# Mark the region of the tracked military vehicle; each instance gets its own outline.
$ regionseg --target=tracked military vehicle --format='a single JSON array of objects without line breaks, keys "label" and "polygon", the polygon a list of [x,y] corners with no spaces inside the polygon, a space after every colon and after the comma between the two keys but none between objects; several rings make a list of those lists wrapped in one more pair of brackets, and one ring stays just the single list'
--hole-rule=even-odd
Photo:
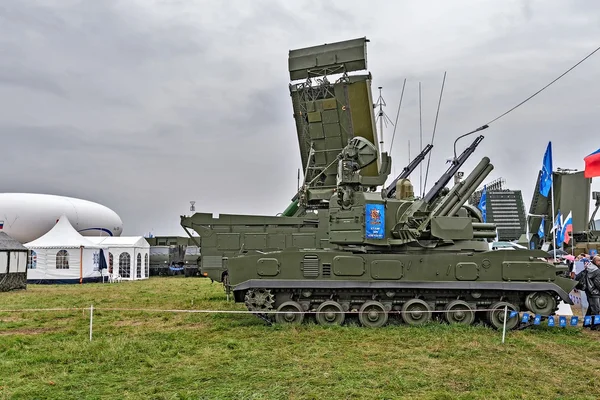
[{"label": "tracked military vehicle", "polygon": [[[227,258],[248,252],[282,250],[289,247],[330,248],[328,228],[329,214],[329,201],[336,189],[337,164],[338,156],[350,139],[360,137],[374,143],[378,142],[371,86],[372,75],[366,71],[368,38],[359,38],[350,40],[291,50],[288,59],[288,69],[291,82],[289,86],[304,178],[303,182],[287,208],[278,216],[223,214],[217,217],[210,213],[199,212],[189,216],[181,216],[180,224],[201,250],[200,268],[202,275],[228,286]],[[383,181],[375,179],[381,170],[389,174],[391,167],[391,160],[388,155],[377,151],[377,159],[358,173],[365,178],[363,185],[368,191],[376,191],[376,186],[366,186],[371,182],[382,185]],[[427,145],[403,170],[396,180],[407,178],[434,146]],[[395,182],[387,190],[388,196],[394,196]],[[190,229],[195,231],[199,237],[191,235]]]},{"label": "tracked military vehicle", "polygon": [[[559,300],[572,305],[569,295],[576,282],[566,277],[566,268],[546,263],[547,253],[540,250],[489,251],[487,240],[496,236],[495,224],[484,223],[479,209],[465,203],[494,167],[485,156],[468,177],[448,190],[446,185],[483,139],[480,135],[461,155],[453,160],[449,168],[423,198],[414,198],[411,183],[406,179],[397,180],[394,196],[390,199],[388,191],[374,192],[368,189],[384,182],[389,172],[380,168],[378,176],[362,176],[359,171],[376,163],[377,148],[365,138],[353,137],[338,157],[336,189],[329,202],[328,226],[330,249],[290,248],[281,251],[241,255],[227,260],[230,283],[236,302],[245,303],[248,309],[261,318],[282,323],[301,323],[309,314],[314,316],[317,323],[327,325],[342,324],[348,315],[357,315],[362,326],[377,327],[386,324],[390,315],[397,312],[405,323],[413,325],[425,323],[435,314],[452,323],[469,324],[482,320],[497,328],[503,327],[505,311],[527,311],[544,316],[551,315],[557,310]],[[514,328],[520,321],[513,317],[506,320],[507,329]]]}]

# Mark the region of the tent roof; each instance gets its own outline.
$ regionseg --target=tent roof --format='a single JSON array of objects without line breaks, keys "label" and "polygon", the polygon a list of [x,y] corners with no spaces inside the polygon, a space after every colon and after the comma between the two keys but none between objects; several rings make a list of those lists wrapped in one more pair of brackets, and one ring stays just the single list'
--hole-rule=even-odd
[{"label": "tent roof", "polygon": [[0,251],[5,250],[9,251],[14,250],[18,250],[27,251],[28,249],[19,242],[11,237],[6,233],[4,232],[0,232]]},{"label": "tent roof", "polygon": [[31,242],[25,244],[26,247],[31,248],[78,248],[82,246],[86,248],[97,249],[102,247],[98,246],[84,237],[72,227],[67,217],[63,214],[59,220],[51,230],[39,238]]},{"label": "tent roof", "polygon": [[136,247],[149,248],[150,246],[143,236],[122,236],[118,237],[114,236],[89,236],[85,238],[96,244],[105,247]]}]

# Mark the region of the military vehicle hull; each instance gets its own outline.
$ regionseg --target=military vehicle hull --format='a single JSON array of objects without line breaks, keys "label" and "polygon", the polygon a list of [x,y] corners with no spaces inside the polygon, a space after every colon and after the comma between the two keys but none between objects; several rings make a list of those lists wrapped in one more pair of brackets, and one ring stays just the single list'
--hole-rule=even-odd
[{"label": "military vehicle hull", "polygon": [[[545,316],[554,314],[561,299],[571,305],[568,294],[577,283],[563,276],[567,270],[544,262],[545,252],[528,250],[468,252],[438,249],[425,253],[420,249],[411,252],[380,254],[330,250],[289,250],[230,258],[228,265],[235,301],[246,304],[247,308],[262,317],[284,323],[300,323],[313,315],[317,323],[327,325],[342,324],[347,316],[356,315],[363,326],[384,326],[391,315],[398,314],[406,324],[417,325],[430,321],[434,317],[441,317],[451,323],[472,324],[482,320],[497,328],[503,328],[504,310],[526,311]],[[514,317],[507,320],[507,328],[512,329],[520,322]]]}]

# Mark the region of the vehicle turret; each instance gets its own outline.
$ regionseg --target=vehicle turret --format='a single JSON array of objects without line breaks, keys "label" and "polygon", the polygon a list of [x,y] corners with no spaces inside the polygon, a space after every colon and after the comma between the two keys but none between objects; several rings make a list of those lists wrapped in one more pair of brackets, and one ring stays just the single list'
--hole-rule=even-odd
[{"label": "vehicle turret", "polygon": [[[474,151],[483,138],[480,136],[457,158],[423,199],[415,199],[410,182],[405,179],[397,178],[395,182],[406,187],[399,199],[389,197],[389,192],[375,193],[367,189],[371,183],[385,181],[390,171],[386,169],[381,171],[377,177],[364,177],[359,174],[360,169],[374,162],[376,147],[363,138],[352,140],[342,152],[338,168],[338,188],[330,203],[330,243],[344,246],[355,245],[376,246],[399,246],[427,241],[427,247],[446,246],[455,241],[472,241],[464,245],[472,249],[487,250],[487,243],[481,239],[494,238],[496,234],[494,224],[483,223],[480,214],[470,206],[464,207],[469,197],[492,170],[493,166],[485,156],[467,178],[457,184],[450,191],[444,191],[446,184]],[[364,230],[364,225],[372,227],[372,231]]]}]

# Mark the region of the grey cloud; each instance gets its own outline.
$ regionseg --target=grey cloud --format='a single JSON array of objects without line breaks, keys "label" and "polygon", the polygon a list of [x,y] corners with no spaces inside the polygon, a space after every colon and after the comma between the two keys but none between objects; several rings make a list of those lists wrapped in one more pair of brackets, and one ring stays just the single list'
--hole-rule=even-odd
[{"label": "grey cloud", "polygon": [[[369,68],[374,77],[373,88],[383,85],[388,115],[394,120],[403,79],[408,79],[392,152],[396,173],[408,162],[408,140],[414,157],[419,141],[417,82],[423,86],[423,142],[430,141],[443,71],[448,72],[428,181],[429,188],[446,168],[445,159],[451,156],[454,138],[502,113],[548,82],[592,49],[600,32],[598,6],[589,2],[525,1],[510,3],[491,1],[430,1],[425,4],[390,2],[374,7],[362,1],[333,1],[269,2],[265,1],[149,2],[142,1],[38,2],[3,0],[0,9],[0,133],[8,150],[3,158],[11,167],[0,172],[3,191],[34,191],[82,197],[112,207],[125,221],[125,234],[183,234],[178,216],[189,212],[189,200],[195,200],[198,212],[273,214],[283,211],[294,193],[300,160],[288,86],[287,56],[290,49],[365,36],[369,37]],[[485,141],[465,166],[465,172],[488,154],[496,167],[489,179],[504,177],[509,186],[522,189],[528,203],[547,141],[553,140],[557,166],[583,168],[582,157],[592,151],[596,123],[600,57],[596,55],[545,92],[485,131]],[[383,132],[388,149],[393,127]],[[459,141],[460,152],[474,137]],[[412,177],[418,191],[418,173]]]},{"label": "grey cloud", "polygon": [[51,77],[46,76],[38,71],[31,71],[27,66],[23,65],[17,66],[13,65],[12,68],[5,65],[0,65],[0,86],[2,85],[13,86],[46,93],[56,96],[63,97],[67,96],[65,89],[60,85],[53,81]]},{"label": "grey cloud", "polygon": [[531,5],[531,0],[521,0],[521,6],[524,18],[529,21],[533,16],[533,11]]}]

